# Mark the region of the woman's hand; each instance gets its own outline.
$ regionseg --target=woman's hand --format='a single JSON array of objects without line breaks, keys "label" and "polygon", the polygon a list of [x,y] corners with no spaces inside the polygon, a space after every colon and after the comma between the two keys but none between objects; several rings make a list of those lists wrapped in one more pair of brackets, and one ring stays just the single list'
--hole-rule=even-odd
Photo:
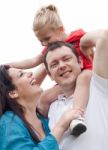
[{"label": "woman's hand", "polygon": [[80,110],[76,109],[74,109],[70,108],[68,111],[64,112],[60,119],[59,120],[56,124],[53,130],[52,131],[53,136],[54,135],[58,142],[59,142],[65,131],[69,128],[71,121],[75,119],[80,117],[82,112]]}]

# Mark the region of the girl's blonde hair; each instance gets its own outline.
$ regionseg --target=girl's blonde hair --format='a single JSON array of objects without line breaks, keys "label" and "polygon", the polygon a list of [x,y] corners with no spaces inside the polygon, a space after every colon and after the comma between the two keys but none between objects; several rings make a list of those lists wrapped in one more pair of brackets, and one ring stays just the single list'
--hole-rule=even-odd
[{"label": "girl's blonde hair", "polygon": [[53,27],[53,29],[58,27],[63,26],[62,22],[60,18],[56,7],[55,6],[50,4],[51,5],[45,6],[43,7],[38,10],[34,18],[33,26],[33,30],[35,33],[36,35],[45,25],[49,25],[52,29]]}]

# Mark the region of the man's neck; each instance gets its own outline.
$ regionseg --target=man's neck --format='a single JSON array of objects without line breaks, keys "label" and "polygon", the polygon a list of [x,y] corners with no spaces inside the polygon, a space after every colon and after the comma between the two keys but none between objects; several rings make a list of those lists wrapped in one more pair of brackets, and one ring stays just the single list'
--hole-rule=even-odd
[{"label": "man's neck", "polygon": [[75,85],[73,86],[65,86],[61,87],[63,92],[63,95],[67,97],[68,97],[74,94],[75,89]]}]

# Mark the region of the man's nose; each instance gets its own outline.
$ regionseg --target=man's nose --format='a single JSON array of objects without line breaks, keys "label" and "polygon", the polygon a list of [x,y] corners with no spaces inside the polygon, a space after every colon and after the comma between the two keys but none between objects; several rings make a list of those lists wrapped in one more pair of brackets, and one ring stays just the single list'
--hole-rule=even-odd
[{"label": "man's nose", "polygon": [[59,69],[64,69],[66,66],[64,62],[62,61],[60,61],[59,64]]}]

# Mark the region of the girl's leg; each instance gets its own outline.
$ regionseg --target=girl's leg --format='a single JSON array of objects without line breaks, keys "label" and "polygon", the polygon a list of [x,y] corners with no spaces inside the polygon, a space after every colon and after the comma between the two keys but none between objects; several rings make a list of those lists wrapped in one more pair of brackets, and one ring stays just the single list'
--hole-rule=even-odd
[{"label": "girl's leg", "polygon": [[72,122],[70,126],[71,130],[71,134],[78,136],[79,135],[85,131],[86,131],[86,126],[84,122],[84,118],[83,120],[82,118],[86,109],[89,98],[89,88],[91,76],[91,71],[89,70],[84,70],[84,72],[83,70],[79,76],[78,76],[76,84],[76,88],[74,94],[74,102],[73,109],[77,109],[81,111],[82,112],[81,114],[81,118],[79,118],[73,121]]}]

